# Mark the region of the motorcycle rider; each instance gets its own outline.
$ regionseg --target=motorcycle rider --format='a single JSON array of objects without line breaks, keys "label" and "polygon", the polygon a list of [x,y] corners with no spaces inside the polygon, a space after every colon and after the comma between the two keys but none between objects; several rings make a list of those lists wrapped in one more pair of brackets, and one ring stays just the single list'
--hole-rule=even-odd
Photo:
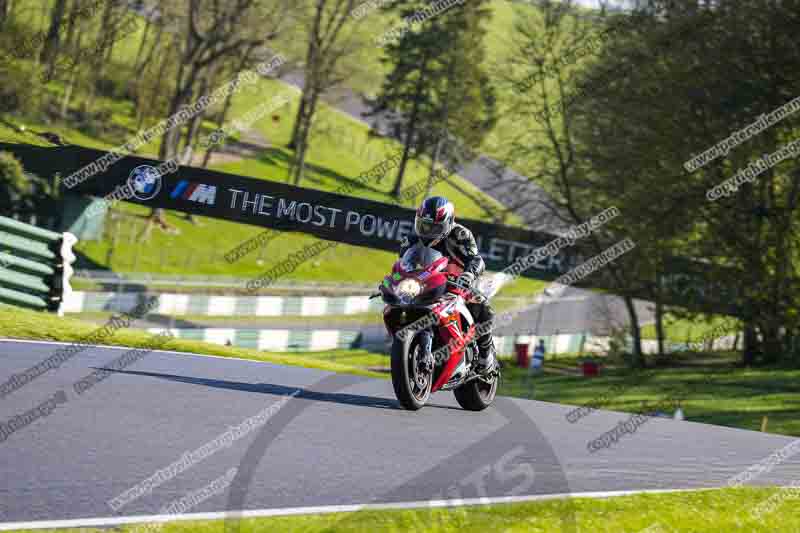
[{"label": "motorcycle rider", "polygon": [[[451,264],[455,262],[456,268],[460,273],[456,283],[469,288],[473,283],[485,270],[485,264],[478,251],[477,243],[471,231],[462,225],[455,223],[454,216],[454,204],[440,196],[425,198],[416,213],[414,226],[415,234],[404,237],[401,243],[400,257],[417,242],[434,249],[449,258]],[[496,365],[496,352],[491,331],[476,339],[479,349],[477,371],[482,374],[494,369]],[[479,302],[468,302],[467,306],[477,324],[493,321],[495,314],[487,300]]]}]

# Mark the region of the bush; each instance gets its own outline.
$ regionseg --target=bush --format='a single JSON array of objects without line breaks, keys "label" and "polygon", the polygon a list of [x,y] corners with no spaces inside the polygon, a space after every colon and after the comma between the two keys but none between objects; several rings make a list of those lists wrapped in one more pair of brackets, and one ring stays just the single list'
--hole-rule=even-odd
[{"label": "bush", "polygon": [[53,189],[47,181],[41,178],[24,173],[22,164],[10,152],[0,152],[0,212],[5,215],[11,214],[52,213],[53,205]]},{"label": "bush", "polygon": [[23,60],[12,60],[0,61],[0,113],[13,113],[25,115],[34,115],[40,111],[41,97],[39,90],[32,90],[31,80],[38,79],[39,75],[35,67]]},{"label": "bush", "polygon": [[15,211],[15,207],[24,201],[24,197],[28,194],[29,185],[23,171],[21,163],[10,152],[0,152],[0,207],[4,213]]},{"label": "bush", "polygon": [[31,33],[30,29],[20,25],[12,18],[6,21],[0,34],[0,112],[17,112],[28,113],[38,111],[38,90],[31,90],[36,84],[30,81],[39,79],[41,69],[35,66],[35,60],[40,50],[39,34]]},{"label": "bush", "polygon": [[107,72],[104,76],[94,80],[95,88],[99,94],[111,99],[131,99],[132,94],[130,90],[132,83],[125,68],[116,68],[116,65],[112,63],[106,67]]}]

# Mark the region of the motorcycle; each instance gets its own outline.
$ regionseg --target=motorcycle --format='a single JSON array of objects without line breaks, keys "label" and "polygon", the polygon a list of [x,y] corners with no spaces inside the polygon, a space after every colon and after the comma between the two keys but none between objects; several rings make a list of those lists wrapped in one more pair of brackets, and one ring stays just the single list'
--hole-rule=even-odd
[{"label": "motorcycle", "polygon": [[418,410],[424,406],[431,394],[440,390],[452,390],[459,405],[466,410],[480,411],[490,406],[495,397],[500,376],[498,368],[482,375],[475,371],[479,352],[476,340],[476,324],[465,303],[478,302],[487,297],[476,287],[465,287],[455,282],[460,267],[436,250],[417,243],[404,253],[380,285],[380,292],[370,298],[381,297],[385,304],[383,315],[385,326],[392,338],[391,359],[392,382],[395,394],[402,407],[409,410]]}]

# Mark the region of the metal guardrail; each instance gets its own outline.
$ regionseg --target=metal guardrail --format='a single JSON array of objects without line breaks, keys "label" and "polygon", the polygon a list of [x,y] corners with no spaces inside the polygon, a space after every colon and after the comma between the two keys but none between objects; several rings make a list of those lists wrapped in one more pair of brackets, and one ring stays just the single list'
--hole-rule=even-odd
[{"label": "metal guardrail", "polygon": [[76,259],[71,249],[78,239],[70,233],[58,233],[47,230],[6,217],[0,216],[0,302],[40,310],[44,309],[62,314],[62,304],[67,293],[71,292],[70,279],[73,273],[71,265]]},{"label": "metal guardrail", "polygon": [[[375,285],[366,283],[295,281],[282,281],[274,283],[266,290],[256,295],[241,293],[247,279],[224,276],[180,275],[136,273],[121,273],[106,271],[81,269],[76,271],[72,283],[78,288],[74,298],[70,298],[66,313],[92,312],[101,310],[122,310],[109,307],[124,302],[135,302],[125,296],[134,293],[160,294],[161,302],[169,302],[180,295],[186,298],[180,305],[192,310],[192,314],[213,314],[213,296],[230,296],[239,302],[233,305],[238,309],[249,309],[260,296],[270,296],[282,299],[287,310],[282,314],[289,315],[302,314],[301,298],[312,297],[331,302],[324,307],[339,311],[323,312],[307,316],[339,315],[343,313],[340,308],[348,297],[366,296],[375,293]],[[538,302],[529,296],[493,296],[492,301],[500,311],[529,306]],[[178,312],[170,311],[164,314],[180,316]],[[85,287],[86,282],[100,287]],[[247,315],[253,315],[255,311],[246,311]],[[168,309],[173,304],[165,304]],[[365,309],[357,312],[369,312]],[[321,305],[318,300],[315,306]]]}]

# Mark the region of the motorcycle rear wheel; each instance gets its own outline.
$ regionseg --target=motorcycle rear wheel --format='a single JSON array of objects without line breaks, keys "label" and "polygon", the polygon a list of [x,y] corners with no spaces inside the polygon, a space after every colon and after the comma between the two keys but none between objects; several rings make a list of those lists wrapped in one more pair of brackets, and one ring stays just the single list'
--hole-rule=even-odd
[{"label": "motorcycle rear wheel", "polygon": [[453,390],[456,400],[463,409],[473,411],[482,411],[491,405],[495,397],[500,377],[499,374],[492,379],[490,384],[480,379],[475,379]]},{"label": "motorcycle rear wheel", "polygon": [[416,368],[417,363],[416,356],[421,353],[418,337],[414,336],[408,343],[395,338],[392,345],[391,366],[392,382],[396,397],[403,408],[414,411],[421,409],[430,398],[433,377],[430,373],[421,387],[416,379],[417,375]]}]

